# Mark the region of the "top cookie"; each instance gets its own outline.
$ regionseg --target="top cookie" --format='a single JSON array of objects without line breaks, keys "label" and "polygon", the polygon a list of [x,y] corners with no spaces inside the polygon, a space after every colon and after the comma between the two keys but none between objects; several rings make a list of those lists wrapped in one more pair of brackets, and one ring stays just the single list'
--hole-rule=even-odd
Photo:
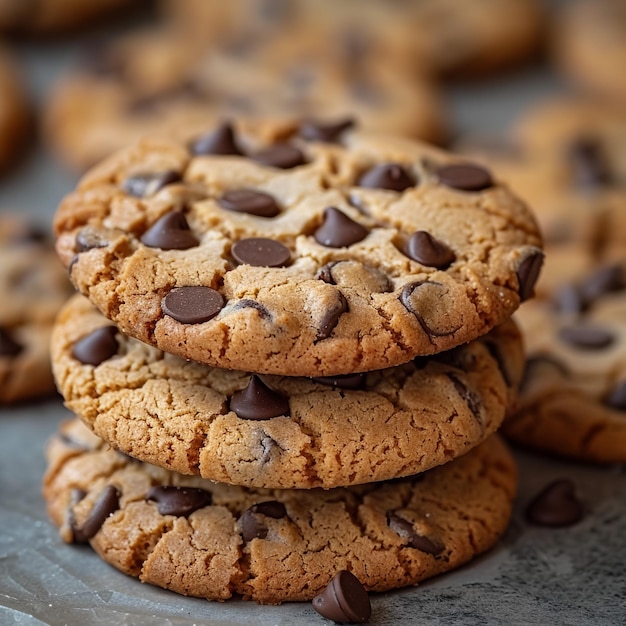
[{"label": "top cookie", "polygon": [[63,202],[56,216],[57,249],[76,286],[125,333],[168,352],[226,369],[304,376],[336,375],[389,367],[460,345],[485,333],[504,320],[531,294],[543,259],[537,227],[529,210],[487,171],[422,144],[399,138],[345,131],[343,126],[309,124],[280,143],[265,145],[226,126],[189,142],[145,141],[119,153],[89,173]]}]

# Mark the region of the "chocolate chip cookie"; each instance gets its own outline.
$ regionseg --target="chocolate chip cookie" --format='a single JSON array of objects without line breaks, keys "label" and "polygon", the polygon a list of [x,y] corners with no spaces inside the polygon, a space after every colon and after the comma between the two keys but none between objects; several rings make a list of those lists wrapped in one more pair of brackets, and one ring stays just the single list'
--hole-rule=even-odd
[{"label": "chocolate chip cookie", "polygon": [[518,412],[505,423],[505,433],[514,440],[541,450],[581,460],[626,463],[626,274],[623,261],[619,264],[596,267],[594,271],[575,282],[563,285],[554,292],[552,301],[536,301],[525,304],[515,316],[524,331],[529,356]]},{"label": "chocolate chip cookie", "polygon": [[254,487],[283,488],[336,487],[388,479],[420,472],[459,456],[494,432],[500,425],[507,407],[512,407],[525,360],[519,333],[511,321],[478,340],[446,353],[387,370],[338,377],[302,378],[252,375],[248,373],[216,369],[167,354],[121,334],[79,294],[60,312],[52,341],[53,367],[58,386],[69,408],[78,414],[97,434],[114,447],[138,459],[172,470],[223,482]]},{"label": "chocolate chip cookie", "polygon": [[55,254],[51,244],[42,233],[16,214],[2,213],[0,217],[0,295],[2,302],[0,309],[0,403],[8,403],[54,391],[54,383],[50,367],[49,350],[51,328],[55,315],[70,293],[71,286],[64,271]]},{"label": "chocolate chip cookie", "polygon": [[388,367],[451,348],[478,337],[508,318],[521,301],[530,297],[542,262],[541,240],[530,210],[483,168],[410,140],[352,131],[342,124],[304,123],[295,134],[272,144],[258,142],[226,125],[186,143],[146,140],[124,151],[93,170],[63,202],[56,216],[57,249],[76,287],[127,334],[173,354],[227,369],[296,376],[341,375]]},{"label": "chocolate chip cookie", "polygon": [[516,484],[516,466],[500,439],[492,438],[462,457],[437,469],[406,479],[335,490],[252,490],[184,476],[135,461],[108,448],[77,420],[67,423],[48,448],[49,465],[43,486],[50,516],[67,542],[89,542],[102,558],[121,571],[145,581],[179,593],[223,601],[235,595],[266,604],[309,600],[321,592],[339,570],[350,570],[367,590],[382,591],[403,587],[459,566],[493,546],[509,523]]}]

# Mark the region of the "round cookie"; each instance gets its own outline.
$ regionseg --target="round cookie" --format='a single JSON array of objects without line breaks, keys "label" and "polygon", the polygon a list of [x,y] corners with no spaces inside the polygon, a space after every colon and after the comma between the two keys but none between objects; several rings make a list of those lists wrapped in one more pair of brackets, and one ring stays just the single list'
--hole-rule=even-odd
[{"label": "round cookie", "polygon": [[493,546],[506,528],[510,518],[517,477],[513,458],[498,438],[492,438],[459,459],[423,474],[402,480],[331,490],[252,490],[184,476],[137,462],[108,448],[77,420],[65,425],[48,447],[49,464],[43,488],[50,516],[67,542],[87,540],[101,557],[122,572],[182,594],[223,601],[235,595],[264,604],[310,600],[323,590],[337,571],[349,569],[368,591],[384,591],[409,585],[459,566]]},{"label": "round cookie", "polygon": [[[506,319],[531,292],[542,262],[541,241],[531,212],[485,170],[422,144],[382,135],[344,131],[344,126],[306,124],[290,138],[268,146],[224,126],[189,143],[147,140],[119,153],[85,176],[74,193],[65,198],[55,218],[58,251],[76,286],[123,332],[170,353],[223,368],[272,374],[312,376],[346,374],[388,367],[454,347],[478,337]],[[260,251],[241,249],[259,244]]]},{"label": "round cookie", "polygon": [[436,87],[413,69],[394,62],[392,73],[384,57],[356,55],[357,61],[340,60],[324,37],[312,37],[319,29],[299,35],[289,30],[274,37],[251,35],[233,41],[216,38],[192,38],[186,30],[161,29],[137,33],[121,39],[99,53],[86,68],[69,75],[59,83],[48,104],[44,124],[49,141],[62,158],[73,167],[83,170],[119,149],[145,136],[176,134],[179,128],[205,128],[227,115],[253,120],[271,117],[294,123],[323,111],[326,118],[356,117],[364,128],[408,135],[432,141],[441,140],[443,135],[443,106]]},{"label": "round cookie", "polygon": [[59,314],[52,341],[53,371],[66,405],[108,443],[130,456],[171,470],[231,484],[272,488],[328,488],[377,481],[421,472],[465,453],[499,428],[507,408],[512,407],[525,364],[520,334],[510,321],[480,339],[452,351],[386,370],[344,377],[315,379],[271,376],[256,377],[244,372],[216,369],[170,355],[121,334],[79,294]]},{"label": "round cookie", "polygon": [[565,284],[553,294],[553,301],[537,301],[526,303],[515,316],[524,332],[528,355],[527,369],[517,412],[505,422],[504,430],[513,440],[537,449],[580,460],[607,463],[626,463],[626,274],[623,263],[598,267],[575,283]]},{"label": "round cookie", "polygon": [[578,1],[565,4],[558,14],[555,22],[553,48],[556,62],[565,75],[585,90],[623,103],[626,102],[626,86],[622,76],[623,69],[626,65],[626,6],[622,0],[606,0]]},{"label": "round cookie", "polygon": [[55,388],[50,366],[49,347],[52,323],[57,312],[71,292],[71,286],[51,246],[40,233],[19,216],[5,213],[0,216],[0,295],[2,302],[0,309],[0,403],[8,403],[53,392]]}]

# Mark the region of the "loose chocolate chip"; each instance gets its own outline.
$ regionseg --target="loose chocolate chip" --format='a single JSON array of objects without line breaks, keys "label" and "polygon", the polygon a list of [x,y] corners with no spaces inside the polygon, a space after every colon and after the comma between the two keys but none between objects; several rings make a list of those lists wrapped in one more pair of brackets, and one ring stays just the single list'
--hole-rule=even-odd
[{"label": "loose chocolate chip", "polygon": [[199,245],[199,241],[191,231],[187,221],[182,212],[178,211],[173,211],[161,217],[150,229],[148,229],[141,238],[142,243],[149,247],[158,248],[165,250],[185,250]]},{"label": "loose chocolate chip", "polygon": [[540,249],[527,255],[518,266],[516,274],[518,279],[518,291],[520,299],[522,302],[534,296],[534,288],[544,261],[544,253]]},{"label": "loose chocolate chip", "polygon": [[238,263],[261,267],[283,267],[289,263],[291,257],[289,249],[281,243],[275,240],[267,238],[247,238],[239,241],[234,244],[231,251],[233,256]]},{"label": "loose chocolate chip", "polygon": [[319,614],[328,619],[341,623],[364,623],[368,621],[371,615],[371,603],[367,592],[356,576],[347,570],[343,570],[338,572],[323,592],[315,597],[312,602],[312,606]]},{"label": "loose chocolate chip", "polygon": [[335,388],[351,390],[362,389],[365,381],[365,373],[357,373],[355,374],[350,374],[331,377],[317,377],[313,378],[314,382]]},{"label": "loose chocolate chip", "polygon": [[559,479],[547,485],[529,504],[526,511],[528,521],[538,525],[556,527],[569,526],[575,524],[583,518],[583,506],[576,496],[573,483],[567,479]]},{"label": "loose chocolate chip", "polygon": [[209,491],[199,488],[171,486],[166,485],[152,487],[146,496],[146,500],[156,502],[158,511],[161,515],[171,515],[183,517],[187,517],[196,510],[209,506],[212,502],[212,495]]},{"label": "loose chocolate chip", "polygon": [[301,150],[294,146],[289,144],[279,144],[257,152],[251,157],[257,162],[263,165],[283,169],[290,169],[299,166],[304,165],[306,161],[305,157]]},{"label": "loose chocolate chip", "polygon": [[120,505],[119,501],[121,494],[117,487],[108,484],[99,495],[88,517],[81,526],[77,528],[73,528],[73,532],[75,541],[84,542],[94,537],[100,529],[108,517],[118,510]]},{"label": "loose chocolate chip", "polygon": [[607,405],[617,410],[626,411],[626,380],[623,380],[614,387],[607,397],[605,401]]},{"label": "loose chocolate chip", "polygon": [[412,523],[393,512],[387,515],[388,526],[402,538],[406,540],[409,546],[431,555],[435,556],[439,554],[444,550],[444,546],[440,543],[426,537],[418,534],[415,530]]},{"label": "loose chocolate chip", "polygon": [[104,238],[103,234],[93,230],[92,228],[86,227],[77,234],[75,248],[78,253],[81,253],[92,249],[105,247],[110,243]]},{"label": "loose chocolate chip", "polygon": [[241,419],[264,420],[280,416],[288,416],[290,412],[289,400],[283,395],[271,389],[266,385],[262,381],[258,376],[252,375],[246,388],[233,394],[230,400],[230,410],[234,411]]},{"label": "loose chocolate chip", "polygon": [[556,289],[552,299],[557,311],[564,314],[580,314],[587,308],[587,304],[579,288],[574,285],[564,285]]},{"label": "loose chocolate chip", "polygon": [[577,325],[566,326],[561,328],[558,334],[559,338],[573,347],[586,350],[592,350],[601,349],[609,346],[614,342],[615,338],[614,334],[609,330],[598,326],[593,326],[589,324],[575,324]]},{"label": "loose chocolate chip", "polygon": [[23,346],[14,340],[5,328],[0,327],[0,357],[16,356],[23,350]]},{"label": "loose chocolate chip", "polygon": [[370,233],[364,226],[353,220],[340,210],[334,207],[327,207],[324,213],[324,223],[314,232],[314,237],[318,243],[325,246],[335,248],[347,247],[364,239]]},{"label": "loose chocolate chip", "polygon": [[385,163],[373,167],[362,175],[356,184],[361,187],[368,188],[385,189],[400,192],[416,185],[417,183],[403,166],[396,163]]},{"label": "loose chocolate chip", "polygon": [[201,136],[195,139],[189,146],[190,152],[194,155],[243,155],[244,153],[237,144],[232,124],[224,123],[212,132]]},{"label": "loose chocolate chip", "polygon": [[405,252],[409,257],[425,266],[441,269],[447,268],[456,258],[454,253],[448,246],[425,231],[416,231],[411,237],[407,243]]},{"label": "loose chocolate chip", "polygon": [[172,289],[162,300],[162,309],[165,314],[184,324],[197,324],[212,320],[221,310],[225,304],[223,296],[212,288],[203,286],[185,286]]},{"label": "loose chocolate chip", "polygon": [[130,195],[141,198],[153,195],[166,186],[181,180],[181,174],[172,170],[168,170],[163,172],[138,174],[130,177],[125,180],[122,185],[123,190]]},{"label": "loose chocolate chip", "polygon": [[316,341],[320,341],[329,337],[337,325],[339,321],[340,316],[349,311],[349,306],[347,301],[341,292],[338,292],[338,299],[336,303],[326,311],[320,322],[316,337]]},{"label": "loose chocolate chip", "polygon": [[261,515],[275,519],[281,519],[287,515],[286,509],[283,503],[276,501],[268,501],[253,505],[242,514],[241,521],[242,536],[245,542],[248,542],[255,538],[265,539],[269,529],[257,516]]},{"label": "loose chocolate chip", "polygon": [[435,172],[439,182],[448,187],[459,190],[464,191],[478,192],[489,188],[494,185],[490,172],[484,168],[474,164],[464,163],[462,164],[451,164],[438,167]]},{"label": "loose chocolate chip", "polygon": [[308,120],[302,123],[299,128],[299,135],[304,139],[310,141],[314,141],[330,143],[337,142],[343,133],[355,126],[355,122],[353,118],[347,118],[336,122],[326,123]]},{"label": "loose chocolate chip", "polygon": [[471,390],[453,373],[448,373],[447,376],[452,382],[456,390],[478,421],[482,423],[481,410],[481,403],[479,397]]},{"label": "loose chocolate chip", "polygon": [[72,351],[72,357],[83,364],[97,366],[117,354],[119,346],[116,336],[118,331],[116,327],[112,326],[105,326],[96,329],[87,335],[78,340],[74,345]]},{"label": "loose chocolate chip", "polygon": [[594,272],[585,280],[580,284],[580,291],[586,304],[591,304],[596,300],[608,293],[619,291],[625,287],[624,273],[622,267],[617,264],[600,268]]},{"label": "loose chocolate chip", "polygon": [[576,139],[568,148],[569,161],[572,167],[574,181],[580,188],[593,189],[610,182],[610,173],[600,144],[595,138],[586,136]]},{"label": "loose chocolate chip", "polygon": [[280,209],[275,199],[270,195],[266,193],[252,189],[244,188],[226,191],[218,201],[219,205],[226,210],[251,214],[252,215],[269,218],[274,217],[280,213]]}]

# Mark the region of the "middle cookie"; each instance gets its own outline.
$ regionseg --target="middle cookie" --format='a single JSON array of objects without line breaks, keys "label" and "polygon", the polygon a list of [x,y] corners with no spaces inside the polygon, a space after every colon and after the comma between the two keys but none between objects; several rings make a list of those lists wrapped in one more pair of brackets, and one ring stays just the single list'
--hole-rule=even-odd
[{"label": "middle cookie", "polygon": [[500,426],[507,408],[511,405],[525,365],[521,339],[514,322],[507,322],[480,339],[456,349],[393,368],[361,374],[319,379],[265,376],[213,368],[160,351],[122,334],[81,296],[74,296],[59,315],[52,342],[53,367],[58,386],[67,403],[98,436],[129,456],[175,471],[242,486],[272,488],[333,488],[389,479],[418,473],[456,458],[484,440]]}]

